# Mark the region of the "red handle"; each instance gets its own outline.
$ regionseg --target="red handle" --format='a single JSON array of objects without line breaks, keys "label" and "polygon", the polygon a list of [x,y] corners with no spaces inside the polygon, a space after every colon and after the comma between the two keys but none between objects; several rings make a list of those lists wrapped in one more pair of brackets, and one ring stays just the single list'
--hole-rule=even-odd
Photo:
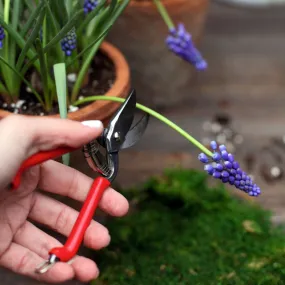
[{"label": "red handle", "polygon": [[89,192],[81,210],[67,241],[63,247],[54,248],[48,253],[53,254],[59,258],[61,262],[66,262],[73,258],[76,255],[84,237],[85,232],[88,226],[89,226],[99,202],[105,190],[109,187],[110,183],[106,178],[102,177],[97,177],[94,181]]},{"label": "red handle", "polygon": [[18,188],[20,184],[21,180],[21,176],[22,174],[26,169],[31,167],[42,163],[48,160],[56,158],[63,155],[64,154],[71,152],[75,150],[75,148],[69,147],[61,147],[54,150],[46,151],[39,152],[31,156],[23,162],[13,180],[11,184],[11,190],[14,190]]}]

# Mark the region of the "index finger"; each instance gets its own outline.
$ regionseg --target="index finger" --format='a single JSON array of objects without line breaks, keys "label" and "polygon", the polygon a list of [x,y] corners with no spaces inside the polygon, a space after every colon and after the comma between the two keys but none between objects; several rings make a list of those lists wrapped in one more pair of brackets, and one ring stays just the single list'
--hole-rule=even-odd
[{"label": "index finger", "polygon": [[[41,166],[40,178],[38,186],[40,189],[52,193],[57,194],[68,197],[81,202],[85,201],[85,200],[93,181],[90,177],[72,168],[52,160],[44,163]],[[104,193],[100,202],[99,205],[100,208],[107,213],[113,216],[124,216],[128,212],[129,206],[127,199],[123,195],[111,188],[108,188]]]}]

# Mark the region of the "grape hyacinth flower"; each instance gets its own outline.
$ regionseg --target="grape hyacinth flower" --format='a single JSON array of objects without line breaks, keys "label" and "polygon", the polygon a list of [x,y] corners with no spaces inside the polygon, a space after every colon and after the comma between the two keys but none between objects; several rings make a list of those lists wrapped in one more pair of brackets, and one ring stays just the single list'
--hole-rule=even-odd
[{"label": "grape hyacinth flower", "polygon": [[92,11],[98,6],[99,2],[98,0],[85,0],[84,3],[84,13],[87,14]]},{"label": "grape hyacinth flower", "polygon": [[4,29],[0,24],[0,49],[2,49],[3,45],[3,41],[5,37],[5,33]]},{"label": "grape hyacinth flower", "polygon": [[216,142],[212,141],[210,144],[211,148],[214,152],[211,158],[210,158],[204,153],[199,154],[198,158],[201,162],[205,164],[204,169],[208,174],[217,179],[219,179],[224,183],[228,183],[245,192],[251,196],[258,196],[261,192],[260,188],[252,181],[251,177],[244,172],[240,167],[237,161],[235,161],[234,156],[230,153],[228,153],[226,147],[223,145],[218,146]]},{"label": "grape hyacinth flower", "polygon": [[75,28],[72,28],[62,40],[61,43],[61,47],[63,51],[64,51],[66,56],[70,56],[72,52],[76,47],[76,37]]},{"label": "grape hyacinth flower", "polygon": [[196,70],[205,70],[207,67],[207,63],[203,58],[199,51],[196,48],[192,40],[192,36],[187,32],[183,24],[181,22],[176,30],[176,28],[172,28],[168,31],[170,32],[166,40],[166,43],[169,49],[173,52],[178,56],[195,66]]}]

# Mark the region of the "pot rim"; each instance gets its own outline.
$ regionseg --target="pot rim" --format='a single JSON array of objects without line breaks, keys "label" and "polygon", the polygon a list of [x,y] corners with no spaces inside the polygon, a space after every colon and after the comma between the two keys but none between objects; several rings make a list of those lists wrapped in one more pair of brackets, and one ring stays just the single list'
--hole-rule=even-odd
[{"label": "pot rim", "polygon": [[[90,96],[97,95],[103,95],[113,97],[121,97],[123,98],[127,96],[126,90],[128,90],[130,86],[130,69],[127,61],[121,51],[109,42],[103,41],[101,45],[99,50],[107,56],[111,60],[114,65],[115,73],[115,79],[112,87],[104,94],[90,94]],[[86,117],[86,114],[93,113],[95,109],[104,109],[104,119],[112,114],[112,113],[116,107],[111,105],[117,105],[119,104],[111,101],[94,101],[86,106],[74,112],[68,112],[68,119],[77,120],[78,122],[82,118]],[[18,115],[7,111],[0,109],[0,119],[9,115]],[[55,115],[48,115],[45,117],[61,117],[57,114]],[[113,108],[109,108],[110,105]],[[27,116],[33,116],[32,114]],[[102,119],[101,117],[97,119]]]}]

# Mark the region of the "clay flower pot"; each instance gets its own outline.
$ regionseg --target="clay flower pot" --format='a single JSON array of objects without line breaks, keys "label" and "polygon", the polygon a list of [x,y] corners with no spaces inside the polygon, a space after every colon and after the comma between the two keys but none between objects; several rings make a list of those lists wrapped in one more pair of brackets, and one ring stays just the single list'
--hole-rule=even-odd
[{"label": "clay flower pot", "polygon": [[[191,85],[197,72],[194,68],[170,52],[165,45],[165,40],[168,33],[168,29],[163,21],[154,4],[151,0],[147,1],[132,0],[124,12],[112,28],[108,36],[108,40],[115,44],[125,55],[129,63],[131,70],[133,85],[141,92],[138,92],[138,101],[150,107],[161,107],[179,102],[184,98],[189,96],[189,94],[187,86]],[[167,0],[162,1],[176,25],[180,22],[184,23],[186,28],[192,35],[194,43],[197,45],[200,41],[203,35],[203,31],[208,8],[209,0]]]},{"label": "clay flower pot", "polygon": [[[99,50],[104,54],[113,62],[115,69],[116,78],[113,85],[105,95],[110,96],[123,98],[127,97],[130,90],[130,73],[129,66],[125,58],[118,48],[107,42],[103,42]],[[118,108],[120,104],[109,101],[95,101],[86,106],[81,108],[77,111],[68,113],[68,118],[72,120],[79,121],[95,119],[103,121],[103,123],[107,123],[110,118]],[[11,113],[0,109],[0,119],[5,117],[11,114]],[[59,114],[55,115],[49,115],[52,117],[59,117]],[[91,95],[97,95],[95,94],[88,94]]]}]

